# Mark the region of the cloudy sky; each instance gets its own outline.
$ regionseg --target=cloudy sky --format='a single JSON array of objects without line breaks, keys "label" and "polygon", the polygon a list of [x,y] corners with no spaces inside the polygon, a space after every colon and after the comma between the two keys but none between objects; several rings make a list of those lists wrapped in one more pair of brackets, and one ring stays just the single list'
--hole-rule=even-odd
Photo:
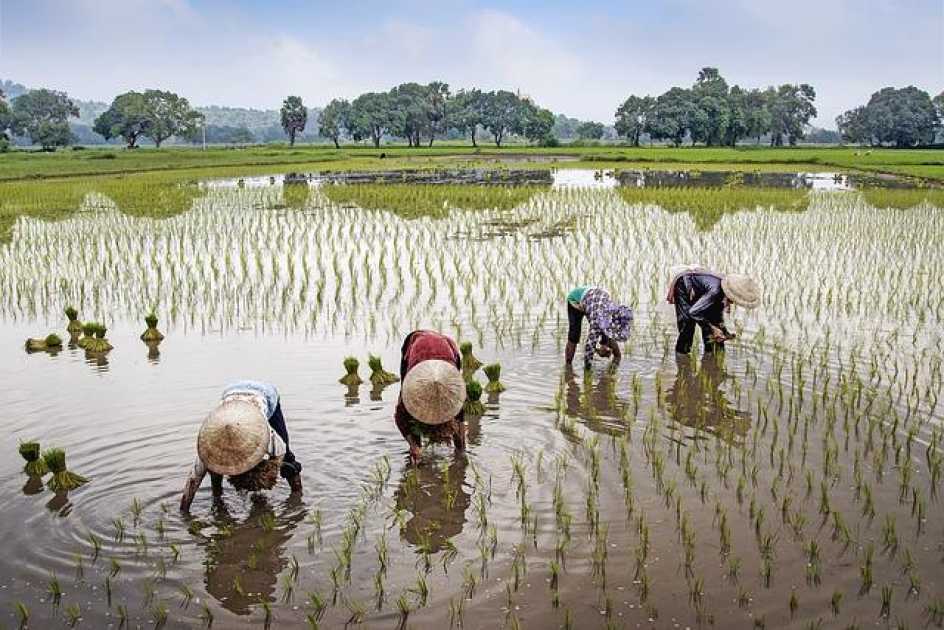
[{"label": "cloudy sky", "polygon": [[729,0],[517,1],[491,4],[459,0],[29,0],[0,0],[0,77],[32,86],[63,88],[77,98],[108,101],[120,91],[153,87],[172,89],[198,105],[219,104],[275,109],[287,93],[298,94],[311,106],[408,81],[445,80],[455,89],[464,86],[517,89],[554,111],[611,123],[616,106],[629,94],[658,94],[673,85],[690,85],[701,66],[716,66],[730,82],[752,87],[787,82],[809,82],[817,89],[818,124],[832,128],[836,114],[864,101],[879,87],[916,85],[935,94],[944,89],[944,0]]}]

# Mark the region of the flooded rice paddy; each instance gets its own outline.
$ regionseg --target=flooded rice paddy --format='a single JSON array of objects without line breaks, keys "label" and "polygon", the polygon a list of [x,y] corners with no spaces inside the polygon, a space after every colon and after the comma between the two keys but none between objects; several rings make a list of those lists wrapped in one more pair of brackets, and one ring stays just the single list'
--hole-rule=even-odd
[{"label": "flooded rice paddy", "polygon": [[[515,188],[423,184],[287,185],[269,177],[203,186],[184,211],[163,219],[126,215],[108,195],[88,194],[71,217],[56,222],[20,217],[0,249],[0,398],[7,426],[0,469],[1,534],[7,550],[0,562],[0,626],[176,627],[579,628],[939,627],[944,621],[944,521],[942,517],[944,297],[938,278],[944,258],[944,212],[931,195],[857,190],[845,177],[793,175],[810,186],[685,190],[640,197],[630,175],[561,170],[549,180]],[[505,393],[484,396],[485,414],[469,420],[469,450],[464,458],[443,446],[429,448],[415,469],[392,419],[399,387],[340,386],[343,357],[378,355],[393,372],[403,336],[417,327],[435,328],[472,342],[479,360],[501,362]],[[215,503],[205,482],[188,516],[177,511],[178,498],[194,456],[197,427],[228,381],[243,378],[267,379],[280,389],[293,449],[303,464],[304,496],[291,498],[284,482],[267,495],[242,495],[229,487]],[[730,316],[738,338],[723,357],[675,357],[674,313],[664,301],[668,267],[681,262],[755,274],[765,288],[762,308]],[[579,284],[599,284],[637,311],[634,329],[618,369],[599,361],[590,372],[563,367],[566,291]],[[66,450],[68,468],[91,479],[75,491],[54,493],[24,473],[17,444],[29,440]],[[59,351],[23,352],[24,338],[65,333],[67,305],[108,326],[109,354],[90,353],[67,342]],[[166,338],[149,346],[138,338],[152,309]]]}]

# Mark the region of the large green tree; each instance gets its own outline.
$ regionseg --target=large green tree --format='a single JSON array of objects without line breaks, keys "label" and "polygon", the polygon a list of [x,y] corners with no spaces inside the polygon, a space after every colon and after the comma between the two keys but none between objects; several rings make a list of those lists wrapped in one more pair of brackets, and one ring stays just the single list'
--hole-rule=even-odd
[{"label": "large green tree", "polygon": [[492,134],[496,147],[501,147],[501,143],[509,134],[514,133],[522,129],[523,121],[523,108],[521,99],[514,93],[506,90],[499,90],[486,94],[483,126]]},{"label": "large green tree", "polygon": [[475,88],[470,90],[460,90],[453,98],[449,99],[447,106],[449,124],[461,134],[469,136],[473,146],[477,147],[476,134],[478,128],[485,125],[486,116],[487,94]]},{"label": "large green tree", "polygon": [[379,147],[383,137],[390,131],[391,127],[400,124],[393,114],[393,105],[391,95],[387,93],[370,92],[358,96],[351,104],[351,126],[350,130],[355,140],[370,139],[375,147]]},{"label": "large green tree", "polygon": [[785,141],[792,146],[804,137],[805,130],[812,118],[816,116],[817,111],[813,103],[815,99],[815,91],[813,87],[807,84],[793,85],[785,84],[775,88],[769,88],[766,93],[766,97],[771,118],[770,128],[771,138],[771,146],[782,146]]},{"label": "large green tree", "polygon": [[94,120],[93,130],[108,140],[119,137],[123,138],[129,148],[136,148],[138,140],[146,134],[151,120],[144,94],[139,92],[131,91],[116,96],[108,109]]},{"label": "large green tree", "polygon": [[933,143],[940,120],[940,115],[936,106],[928,93],[913,86],[898,89],[886,87],[873,94],[867,104],[845,112],[837,118],[837,124],[844,139],[850,142],[874,144],[891,144],[898,147],[907,147]]},{"label": "large green tree", "polygon": [[347,101],[343,99],[332,99],[325,107],[322,111],[319,121],[319,134],[332,140],[336,148],[340,148],[340,139],[343,133],[351,127],[351,104]]},{"label": "large green tree", "polygon": [[677,147],[681,145],[689,131],[694,108],[692,91],[678,87],[674,87],[658,97],[647,119],[645,129],[655,140],[667,140]]},{"label": "large green tree", "polygon": [[12,128],[15,133],[29,136],[32,142],[39,145],[45,150],[53,150],[59,146],[65,146],[73,142],[73,135],[69,127],[68,119],[79,115],[78,108],[66,93],[45,89],[35,89],[15,98],[12,105]]},{"label": "large green tree", "polygon": [[639,97],[630,95],[617,110],[615,127],[618,134],[628,139],[633,146],[639,146],[641,136],[645,129],[656,103],[656,99],[650,96]]},{"label": "large green tree", "polygon": [[554,116],[551,111],[539,107],[528,101],[523,101],[521,107],[521,114],[518,127],[515,132],[525,136],[530,142],[539,142],[545,145],[556,144],[551,132],[554,124]]},{"label": "large green tree", "polygon": [[451,96],[448,84],[440,81],[435,81],[428,84],[426,87],[428,127],[429,135],[428,146],[432,146],[434,139],[437,135],[443,135],[448,131],[449,110],[448,103]]},{"label": "large green tree", "polygon": [[144,135],[154,141],[155,145],[159,148],[164,141],[174,136],[185,138],[194,138],[203,122],[203,115],[191,108],[187,99],[169,91],[153,90],[146,90],[143,94],[143,98],[148,120]]},{"label": "large green tree", "polygon": [[699,73],[691,92],[692,101],[691,106],[689,124],[692,142],[704,142],[708,147],[723,143],[731,117],[728,84],[721,75],[717,68],[705,67]]},{"label": "large green tree", "polygon": [[580,124],[577,128],[576,133],[578,138],[586,140],[599,140],[603,138],[605,128],[602,123],[590,121],[587,121]]},{"label": "large green tree", "polygon": [[307,121],[308,113],[300,96],[288,96],[284,101],[280,110],[281,124],[282,128],[289,137],[290,142],[290,146],[293,146],[297,135],[304,131]]}]

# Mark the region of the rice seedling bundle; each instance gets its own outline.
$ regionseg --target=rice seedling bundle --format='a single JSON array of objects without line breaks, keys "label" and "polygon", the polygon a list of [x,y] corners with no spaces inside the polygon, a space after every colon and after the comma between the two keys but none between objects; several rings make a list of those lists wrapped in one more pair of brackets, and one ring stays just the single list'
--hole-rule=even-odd
[{"label": "rice seedling bundle", "polygon": [[460,344],[461,362],[463,372],[467,379],[470,379],[474,373],[483,365],[481,361],[474,356],[473,351],[473,347],[471,341],[465,341]]},{"label": "rice seedling bundle", "polygon": [[473,379],[467,382],[466,387],[466,400],[463,406],[463,411],[466,417],[478,417],[484,414],[485,410],[484,404],[480,401],[483,389],[481,385],[478,381]]},{"label": "rice seedling bundle", "polygon": [[357,386],[363,383],[363,381],[358,373],[359,365],[359,360],[355,357],[346,357],[343,362],[343,364],[346,374],[339,379],[339,383],[350,386]]},{"label": "rice seedling bundle", "polygon": [[279,474],[283,458],[277,457],[264,460],[248,471],[238,475],[232,475],[227,478],[230,484],[236,489],[241,491],[254,492],[269,490],[275,486],[279,478]]},{"label": "rice seedling bundle", "polygon": [[505,391],[505,386],[500,382],[501,368],[500,363],[494,363],[485,366],[483,370],[488,378],[488,382],[485,387],[485,391],[489,393],[499,393]]},{"label": "rice seedling bundle", "polygon": [[20,442],[19,448],[19,452],[26,462],[24,470],[29,476],[42,477],[49,471],[45,461],[41,456],[40,443],[35,441]]},{"label": "rice seedling bundle", "polygon": [[158,319],[155,313],[151,312],[145,318],[146,330],[141,334],[140,339],[145,342],[159,342],[164,339],[164,335],[157,329]]},{"label": "rice seedling bundle", "polygon": [[395,374],[388,372],[383,369],[381,358],[376,355],[369,355],[368,360],[368,365],[371,371],[370,379],[371,383],[377,386],[387,385],[393,383],[398,382],[399,378]]},{"label": "rice seedling bundle", "polygon": [[67,470],[66,465],[66,455],[64,450],[59,448],[51,448],[43,452],[43,458],[48,471],[53,475],[47,483],[47,487],[54,492],[63,492],[75,489],[88,482],[87,478]]},{"label": "rice seedling bundle", "polygon": [[107,329],[103,324],[92,322],[94,323],[87,323],[83,325],[83,332],[85,335],[79,343],[80,347],[91,353],[102,354],[109,352],[113,347],[105,336],[107,333]]},{"label": "rice seedling bundle", "polygon": [[82,333],[82,324],[78,319],[78,311],[72,306],[67,306],[65,309],[65,315],[67,316],[68,322],[66,330],[71,336],[76,337]]},{"label": "rice seedling bundle", "polygon": [[26,340],[25,347],[28,352],[35,352],[49,350],[57,350],[62,348],[63,343],[61,338],[56,333],[52,333],[43,338],[30,338]]}]

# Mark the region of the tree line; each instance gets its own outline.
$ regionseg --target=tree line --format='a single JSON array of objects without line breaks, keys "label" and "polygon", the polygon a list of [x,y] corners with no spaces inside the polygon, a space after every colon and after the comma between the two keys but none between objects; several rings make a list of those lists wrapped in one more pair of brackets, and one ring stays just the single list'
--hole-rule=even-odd
[{"label": "tree line", "polygon": [[730,87],[717,68],[705,67],[700,72],[691,88],[673,87],[659,96],[629,96],[616,111],[616,131],[634,146],[639,146],[643,135],[678,146],[687,140],[694,144],[699,142],[709,146],[734,146],[743,139],[754,138],[758,144],[762,137],[769,137],[770,146],[794,145],[804,138],[810,121],[817,113],[814,103],[816,95],[813,87],[807,84],[786,84],[775,87],[746,89],[736,85]]},{"label": "tree line", "polygon": [[[386,138],[404,139],[410,146],[431,146],[437,138],[469,138],[475,147],[483,132],[499,147],[513,135],[544,146],[556,146],[559,136],[597,141],[614,130],[596,122],[584,122],[551,113],[521,94],[505,90],[485,91],[476,88],[451,91],[447,83],[436,81],[427,84],[403,83],[386,92],[367,92],[352,100],[332,99],[322,111],[307,109],[299,96],[286,97],[273,128],[283,130],[292,146],[313,119],[319,135],[340,147],[341,140],[366,141],[378,148]],[[716,68],[702,68],[691,88],[673,87],[659,96],[629,96],[616,111],[615,133],[637,147],[645,139],[681,146],[685,141],[713,146],[734,146],[746,139],[768,140],[771,146],[793,145],[807,137],[815,113],[815,89],[807,84],[787,84],[760,89],[730,86]],[[867,104],[845,112],[836,119],[841,139],[851,143],[905,147],[932,144],[944,128],[944,92],[935,97],[913,86],[897,89],[890,86],[874,93]],[[95,103],[93,131],[108,140],[121,139],[132,149],[145,137],[159,147],[171,137],[198,142],[204,131],[209,135],[204,114],[191,107],[187,99],[168,91],[150,89],[119,94],[108,107]],[[69,123],[82,112],[90,121],[89,103],[75,102],[64,92],[46,89],[29,90],[6,81],[0,85],[0,150],[6,150],[12,137],[23,137],[47,150],[78,141]],[[258,139],[243,126],[213,128],[211,141],[250,143]],[[10,90],[16,98],[4,99],[3,88]]]},{"label": "tree line", "polygon": [[355,141],[368,140],[377,148],[385,136],[404,138],[410,146],[432,145],[435,139],[453,130],[470,139],[473,146],[477,146],[477,135],[480,130],[487,132],[497,147],[513,134],[547,145],[556,142],[551,132],[556,120],[553,113],[535,104],[531,99],[507,90],[483,91],[476,88],[460,90],[453,94],[446,83],[436,81],[428,84],[404,83],[386,92],[371,92],[363,94],[352,100],[333,99],[322,109],[318,132],[339,147],[342,138],[349,137]]}]

